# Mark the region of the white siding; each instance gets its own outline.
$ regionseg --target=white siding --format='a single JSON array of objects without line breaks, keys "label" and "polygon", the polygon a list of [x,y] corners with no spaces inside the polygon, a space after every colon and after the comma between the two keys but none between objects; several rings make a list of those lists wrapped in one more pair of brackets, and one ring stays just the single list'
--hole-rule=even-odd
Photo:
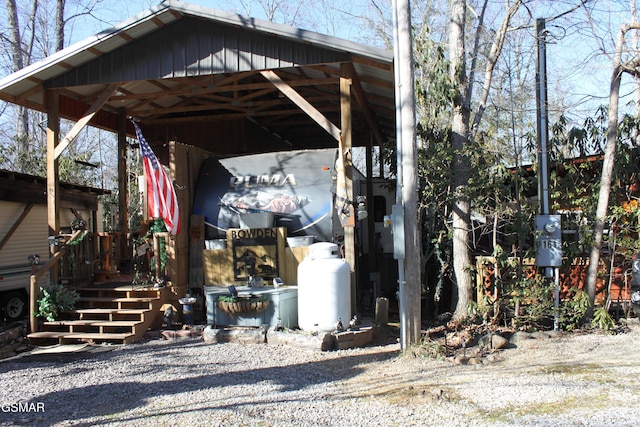
[{"label": "white siding", "polygon": [[[15,231],[9,240],[0,251],[0,270],[10,266],[29,266],[28,256],[35,254],[40,256],[41,263],[46,262],[49,256],[48,239],[47,212],[46,206],[40,205],[34,205],[26,217]],[[23,212],[26,206],[25,204],[4,201],[0,201],[0,239],[4,238]],[[17,275],[4,276],[0,283],[0,292],[21,287],[28,289],[29,285],[29,272]],[[40,285],[46,284],[48,280],[48,274],[40,280]]]}]

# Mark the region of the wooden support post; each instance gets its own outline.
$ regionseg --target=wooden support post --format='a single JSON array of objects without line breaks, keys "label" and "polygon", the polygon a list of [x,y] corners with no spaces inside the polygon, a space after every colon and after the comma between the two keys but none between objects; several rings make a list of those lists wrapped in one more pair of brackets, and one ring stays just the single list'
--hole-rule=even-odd
[{"label": "wooden support post", "polygon": [[127,155],[126,142],[126,129],[127,125],[126,112],[122,107],[118,112],[118,149],[117,147],[118,162],[118,230],[121,234],[120,245],[119,250],[123,257],[122,261],[131,259],[131,249],[129,246],[129,240],[127,237],[129,232],[128,219],[128,199],[129,195],[128,186]]},{"label": "wooden support post", "polygon": [[373,285],[373,299],[379,297],[382,293],[380,280],[378,280],[380,268],[377,264],[377,237],[375,231],[374,204],[373,185],[373,138],[370,138],[366,148],[366,193],[368,198],[367,203],[367,217],[368,255],[368,261],[369,283],[371,283],[373,278],[376,278]]},{"label": "wooden support post", "polygon": [[[339,148],[343,162],[343,166],[345,175],[346,188],[349,201],[353,202],[353,186],[352,147],[352,123],[351,100],[351,87],[350,68],[344,64],[341,67],[340,90],[341,116],[341,137],[339,141]],[[356,286],[357,282],[356,273],[356,263],[355,228],[355,210],[352,204],[349,209],[352,217],[350,223],[344,227],[345,258],[350,267],[351,273],[351,308],[352,314],[356,312]]]},{"label": "wooden support post", "polygon": [[376,298],[375,313],[375,320],[374,324],[380,327],[387,326],[388,322],[388,317],[389,299],[382,297]]},{"label": "wooden support post", "polygon": [[[45,93],[47,108],[47,130],[46,134],[47,146],[47,202],[48,220],[49,236],[54,236],[58,234],[60,229],[59,200],[59,185],[58,162],[55,152],[59,143],[60,132],[59,101],[59,93],[55,90],[47,90]],[[59,265],[51,269],[51,281],[57,284],[59,273]],[[50,256],[53,256],[58,247],[52,245],[50,248]]]},{"label": "wooden support post", "polygon": [[30,330],[32,333],[38,331],[38,323],[37,319],[35,315],[37,308],[37,299],[39,288],[38,290],[37,281],[38,281],[37,276],[31,274],[30,281]]}]

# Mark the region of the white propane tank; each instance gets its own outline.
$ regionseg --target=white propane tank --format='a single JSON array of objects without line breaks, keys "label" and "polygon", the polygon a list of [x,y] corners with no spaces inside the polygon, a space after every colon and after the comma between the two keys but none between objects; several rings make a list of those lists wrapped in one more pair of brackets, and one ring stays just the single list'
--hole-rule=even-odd
[{"label": "white propane tank", "polygon": [[351,318],[350,269],[348,263],[343,259],[339,257],[337,244],[327,242],[320,242],[309,246],[310,252],[298,266],[298,326],[303,330],[310,331],[327,332],[335,330],[338,317],[347,327]]}]

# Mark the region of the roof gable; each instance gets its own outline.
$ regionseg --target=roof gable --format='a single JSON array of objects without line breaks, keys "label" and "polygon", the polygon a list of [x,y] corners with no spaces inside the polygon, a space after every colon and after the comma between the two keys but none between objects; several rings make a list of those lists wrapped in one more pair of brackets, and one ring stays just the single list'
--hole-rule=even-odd
[{"label": "roof gable", "polygon": [[272,34],[268,34],[192,17],[186,17],[156,31],[82,65],[46,82],[46,88],[53,88],[128,81],[191,77],[224,73],[232,73],[255,70],[274,69],[328,63],[343,62],[350,59],[347,53],[321,47],[308,45],[299,40],[282,39]]}]

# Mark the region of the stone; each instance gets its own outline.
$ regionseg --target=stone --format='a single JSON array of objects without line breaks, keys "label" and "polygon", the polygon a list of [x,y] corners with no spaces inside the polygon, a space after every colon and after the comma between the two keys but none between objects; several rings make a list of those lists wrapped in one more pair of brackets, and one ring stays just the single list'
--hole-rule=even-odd
[{"label": "stone", "polygon": [[214,328],[207,326],[202,333],[202,338],[206,344],[226,343],[231,342],[237,342],[247,344],[261,344],[266,342],[267,328],[262,327],[258,328]]},{"label": "stone", "polygon": [[483,364],[484,363],[493,363],[499,360],[499,358],[494,354],[489,354],[485,356]]},{"label": "stone", "polygon": [[509,340],[505,338],[498,334],[495,334],[490,332],[483,336],[479,339],[478,343],[481,349],[493,351],[493,350],[497,350],[505,348],[509,344]]},{"label": "stone", "polygon": [[201,334],[195,331],[188,329],[183,329],[181,330],[164,330],[159,332],[161,336],[166,339],[188,338],[195,337],[201,335]]},{"label": "stone", "polygon": [[7,345],[13,342],[17,339],[23,336],[23,331],[24,329],[21,324],[13,327],[9,328],[1,333],[0,334],[0,347]]},{"label": "stone", "polygon": [[518,331],[511,335],[511,336],[509,340],[510,343],[516,345],[519,343],[524,341],[533,339],[533,337],[529,333],[521,331]]},{"label": "stone", "polygon": [[509,344],[509,340],[502,336],[498,334],[492,334],[491,339],[491,348],[494,350],[499,350],[505,348]]},{"label": "stone", "polygon": [[453,363],[457,365],[464,365],[468,364],[470,358],[465,356],[459,355],[454,358]]},{"label": "stone", "polygon": [[548,337],[551,338],[561,338],[563,334],[562,331],[557,330],[550,330],[552,331],[548,331]]},{"label": "stone", "polygon": [[531,333],[531,337],[535,339],[548,339],[551,337],[549,333],[545,331],[537,331]]}]

